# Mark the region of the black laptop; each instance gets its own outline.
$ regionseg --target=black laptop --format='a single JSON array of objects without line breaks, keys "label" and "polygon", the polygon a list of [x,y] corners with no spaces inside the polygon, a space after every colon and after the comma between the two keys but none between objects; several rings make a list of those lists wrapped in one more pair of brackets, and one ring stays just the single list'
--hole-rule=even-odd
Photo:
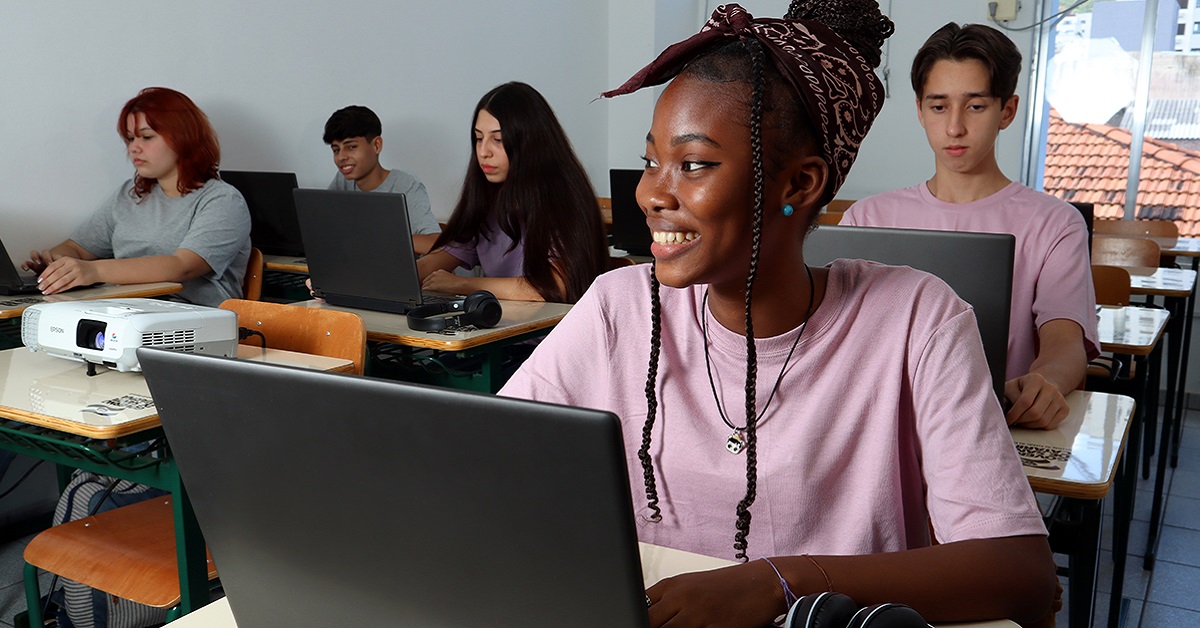
[{"label": "black laptop", "polygon": [[837,258],[865,259],[892,265],[904,265],[933,274],[948,284],[961,298],[972,306],[978,323],[985,353],[998,397],[1002,400],[1006,375],[1007,353],[1015,238],[1010,234],[841,226],[819,226],[806,240],[804,246],[805,259],[809,264],[823,265]]},{"label": "black laptop", "polygon": [[39,293],[36,274],[23,274],[12,261],[2,241],[0,241],[0,295],[15,295]]},{"label": "black laptop", "polygon": [[432,295],[422,293],[411,236],[411,228],[404,195],[378,192],[338,191],[299,188],[293,191],[313,285],[327,302],[339,306],[397,313],[405,313],[426,303],[451,299],[452,295]]},{"label": "black laptop", "polygon": [[221,179],[238,189],[246,201],[251,218],[251,243],[265,254],[301,257],[305,254],[292,191],[298,187],[296,174],[289,172],[222,171],[220,175]]},{"label": "black laptop", "polygon": [[143,348],[137,355],[239,628],[358,626],[638,627],[649,625],[619,420],[610,413],[395,382]]},{"label": "black laptop", "polygon": [[650,248],[652,236],[646,222],[646,217],[636,201],[636,190],[644,170],[611,169],[610,174],[610,191],[612,207],[612,220],[611,241],[612,247],[625,251],[630,255],[645,256],[651,255]]}]

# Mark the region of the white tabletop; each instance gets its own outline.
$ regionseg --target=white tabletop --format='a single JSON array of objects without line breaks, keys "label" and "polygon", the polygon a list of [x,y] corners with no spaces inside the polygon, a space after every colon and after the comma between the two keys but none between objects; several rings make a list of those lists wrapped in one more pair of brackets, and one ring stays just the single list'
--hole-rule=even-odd
[{"label": "white tabletop", "polygon": [[1130,272],[1131,280],[1131,289],[1134,294],[1161,295],[1176,297],[1185,297],[1190,295],[1195,284],[1197,272],[1187,269],[1164,268],[1124,267]]},{"label": "white tabletop", "polygon": [[486,329],[448,330],[433,332],[414,331],[408,325],[406,315],[384,312],[335,306],[323,300],[316,299],[297,304],[305,307],[343,311],[355,313],[363,319],[369,341],[388,342],[414,347],[450,351],[459,351],[494,342],[529,332],[552,327],[569,312],[571,304],[501,300],[502,318],[495,327]]},{"label": "white tabletop", "polygon": [[1134,399],[1125,396],[1085,391],[1072,391],[1066,398],[1071,410],[1068,418],[1054,430],[1014,428],[1010,430],[1030,482],[1035,491],[1085,499],[1100,499],[1106,495],[1114,478],[1116,465],[1123,447],[1135,405]]},{"label": "white tabletop", "polygon": [[[647,544],[639,543],[642,560],[644,584],[648,587],[664,578],[686,572],[708,570],[736,564],[735,562]],[[172,628],[237,628],[237,624],[233,617],[227,598],[222,598],[209,605],[179,619],[172,623]],[[1017,624],[1006,620],[978,622],[958,624],[939,624],[937,628],[1018,628]]]},{"label": "white tabletop", "polygon": [[[124,372],[97,366],[97,375],[88,377],[83,363],[21,348],[0,351],[0,416],[73,434],[95,438],[115,438],[158,426],[159,420],[144,377],[141,372]],[[323,370],[344,370],[349,363],[345,360],[256,347],[238,344],[238,358]]]},{"label": "white tabletop", "polygon": [[1164,332],[1169,318],[1168,310],[1158,308],[1149,308],[1134,306],[1101,306],[1098,311],[1098,335],[1102,350],[1117,353],[1140,355],[1147,355],[1152,351]]}]

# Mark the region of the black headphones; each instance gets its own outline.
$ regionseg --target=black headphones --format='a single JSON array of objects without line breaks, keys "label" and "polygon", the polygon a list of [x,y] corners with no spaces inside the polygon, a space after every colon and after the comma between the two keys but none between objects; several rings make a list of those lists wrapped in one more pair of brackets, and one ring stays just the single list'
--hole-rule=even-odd
[{"label": "black headphones", "polygon": [[[420,306],[407,313],[408,326],[415,331],[440,331],[451,326],[463,326],[472,325],[479,328],[492,328],[499,322],[502,316],[502,307],[494,295],[487,291],[479,290],[462,299]],[[452,316],[440,316],[440,314],[458,313]]]},{"label": "black headphones", "polygon": [[786,617],[784,624],[785,628],[928,628],[929,624],[912,608],[901,604],[884,603],[865,607],[860,607],[849,597],[839,593],[818,593],[802,597],[793,605]]}]

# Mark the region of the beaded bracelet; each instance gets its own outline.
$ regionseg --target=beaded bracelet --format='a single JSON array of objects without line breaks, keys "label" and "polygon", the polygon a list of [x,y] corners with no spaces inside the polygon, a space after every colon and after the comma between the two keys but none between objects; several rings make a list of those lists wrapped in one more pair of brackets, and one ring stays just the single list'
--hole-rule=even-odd
[{"label": "beaded bracelet", "polygon": [[792,605],[800,598],[792,592],[787,582],[773,563],[769,558],[764,557],[760,559],[769,565],[776,574],[784,594],[785,604],[785,611],[790,610]]}]

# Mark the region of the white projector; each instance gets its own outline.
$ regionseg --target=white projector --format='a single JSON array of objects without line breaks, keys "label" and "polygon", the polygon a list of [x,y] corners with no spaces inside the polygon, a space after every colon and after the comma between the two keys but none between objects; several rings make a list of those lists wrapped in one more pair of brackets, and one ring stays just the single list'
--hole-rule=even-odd
[{"label": "white projector", "polygon": [[102,365],[122,371],[141,371],[135,351],[140,347],[152,347],[182,352],[211,354],[229,357],[236,354],[238,339],[237,315],[232,311],[177,302],[147,299],[109,299],[103,300],[45,303],[30,306],[22,313],[21,340],[30,350],[96,365]]}]

